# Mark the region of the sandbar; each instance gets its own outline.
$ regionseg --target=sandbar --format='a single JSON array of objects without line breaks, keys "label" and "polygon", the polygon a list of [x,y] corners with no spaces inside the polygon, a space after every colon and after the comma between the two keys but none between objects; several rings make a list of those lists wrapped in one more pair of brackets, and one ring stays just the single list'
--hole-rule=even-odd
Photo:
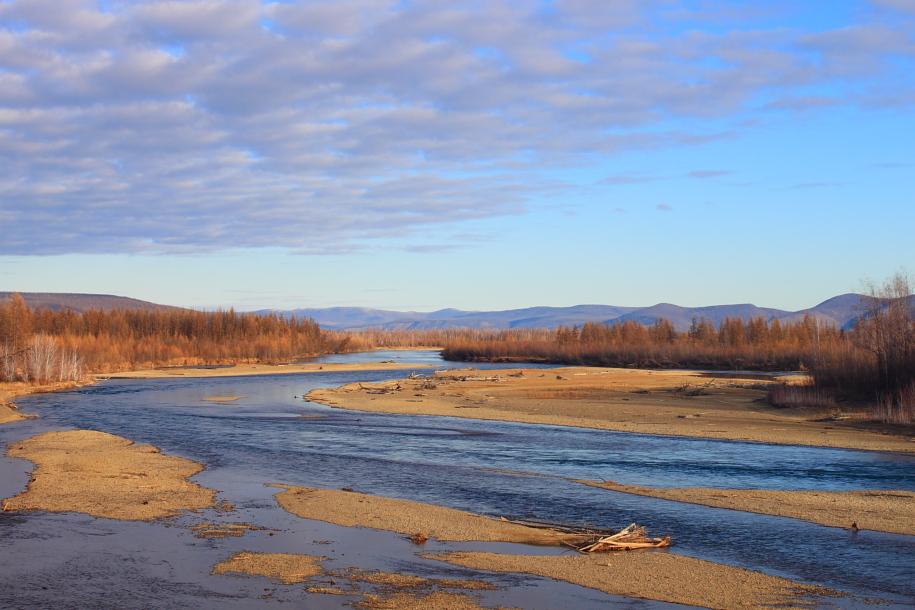
[{"label": "sandbar", "polygon": [[[327,558],[298,554],[262,553],[242,551],[215,566],[212,574],[242,574],[265,577],[281,581],[285,584],[309,583],[305,590],[309,593],[360,596],[365,599],[350,604],[358,608],[385,609],[405,609],[476,610],[483,607],[467,594],[451,592],[455,590],[493,590],[498,588],[481,580],[431,579],[407,574],[355,569],[329,571],[318,564]],[[370,590],[364,591],[359,585],[367,585]],[[315,582],[316,577],[324,577],[321,581]]]},{"label": "sandbar", "polygon": [[433,368],[433,365],[377,362],[379,363],[298,363],[274,365],[266,364],[241,364],[224,367],[173,367],[111,373],[97,376],[100,378],[117,379],[149,379],[179,377],[196,378],[207,378],[302,373],[354,371],[397,370],[421,370]]},{"label": "sandbar", "polygon": [[78,512],[100,517],[125,520],[150,520],[171,515],[183,510],[209,508],[215,506],[215,492],[188,481],[189,477],[203,470],[203,466],[187,459],[164,455],[152,445],[136,445],[127,439],[98,431],[75,430],[47,433],[9,444],[6,455],[30,460],[36,465],[26,491],[3,501],[3,510],[10,511],[42,510],[52,512]]},{"label": "sandbar", "polygon": [[508,542],[544,546],[559,546],[566,542],[581,540],[581,536],[565,534],[554,530],[535,528],[448,508],[421,503],[343,491],[307,488],[277,484],[272,486],[287,490],[277,494],[276,499],[283,509],[300,517],[327,522],[349,527],[360,526],[411,535],[418,534],[444,541],[481,541]]},{"label": "sandbar", "polygon": [[577,480],[577,482],[614,491],[727,509],[800,519],[827,526],[849,528],[854,524],[860,529],[864,529],[909,535],[915,535],[915,493],[908,491],[873,490],[861,491],[792,491],[677,488],[660,489],[618,484],[611,481],[602,482]]},{"label": "sandbar", "polygon": [[242,551],[227,560],[216,565],[212,574],[222,574],[233,572],[266,577],[280,580],[286,584],[293,584],[305,581],[324,572],[323,568],[316,564],[326,558],[297,554],[259,553]]},{"label": "sandbar", "polygon": [[796,409],[777,409],[765,403],[766,387],[774,381],[688,371],[657,371],[584,367],[568,367],[556,369],[455,370],[439,372],[426,377],[371,384],[356,383],[333,389],[317,389],[305,396],[308,400],[343,409],[404,414],[439,415],[477,419],[591,428],[645,434],[668,435],[907,453],[915,453],[915,430],[901,435],[864,429],[861,420],[836,418],[835,414]]},{"label": "sandbar", "polygon": [[753,571],[663,552],[637,552],[568,556],[535,556],[474,552],[459,552],[423,555],[427,558],[436,559],[468,568],[500,572],[525,573],[565,581],[611,594],[684,604],[715,609],[752,608],[770,608],[774,605],[800,606],[804,597],[821,596],[837,597],[837,593],[821,587],[806,585]]}]

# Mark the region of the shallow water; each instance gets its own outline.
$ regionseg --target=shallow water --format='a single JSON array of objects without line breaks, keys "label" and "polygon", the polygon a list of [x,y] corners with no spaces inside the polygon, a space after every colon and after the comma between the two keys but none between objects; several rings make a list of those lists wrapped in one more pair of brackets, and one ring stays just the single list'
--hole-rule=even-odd
[{"label": "shallow water", "polygon": [[[915,585],[910,578],[915,561],[915,538],[863,531],[856,534],[789,519],[723,510],[611,492],[568,482],[565,477],[615,481],[646,486],[840,490],[847,489],[915,489],[915,457],[880,453],[648,435],[452,418],[375,414],[333,409],[304,401],[301,396],[315,388],[404,377],[409,371],[315,373],[204,379],[115,380],[79,390],[29,397],[18,401],[23,411],[41,414],[41,418],[0,428],[0,441],[7,442],[52,429],[96,429],[160,447],[164,452],[193,459],[208,466],[195,480],[224,492],[222,496],[252,512],[249,521],[278,520],[285,530],[327,526],[297,520],[276,509],[264,482],[330,488],[351,487],[356,491],[419,501],[485,514],[619,527],[635,521],[648,527],[653,534],[674,536],[674,552],[739,566],[860,595],[893,600],[894,605],[915,605]],[[38,515],[0,520],[0,553],[33,553],[37,541],[17,539],[11,532],[29,530],[38,522],[58,523],[89,518],[66,515]],[[162,605],[189,596],[216,606],[251,599],[233,590],[226,599],[213,582],[226,580],[201,574],[190,589],[167,593]],[[325,361],[395,361],[444,365],[435,352],[389,352],[326,357]],[[22,460],[2,459],[0,468],[7,476],[0,492],[17,493],[27,481]],[[409,545],[397,556],[387,544],[373,555],[375,564],[417,561]],[[75,536],[60,525],[59,537],[42,545],[92,546],[92,534]],[[562,591],[576,591],[601,605],[610,597],[566,584]],[[500,599],[499,603],[538,607],[538,596]],[[227,548],[266,538],[258,532],[221,544]],[[153,525],[119,524],[96,527],[144,531]],[[217,396],[246,396],[236,402],[212,403],[202,399]],[[524,471],[549,475],[532,477],[480,469]],[[372,553],[354,545],[346,549],[364,560]],[[176,576],[151,574],[156,583],[172,582]],[[292,551],[326,555],[326,549]],[[391,533],[372,534],[390,542]],[[126,571],[112,582],[132,577]],[[476,368],[506,368],[500,364]],[[156,572],[148,565],[136,569]]]}]

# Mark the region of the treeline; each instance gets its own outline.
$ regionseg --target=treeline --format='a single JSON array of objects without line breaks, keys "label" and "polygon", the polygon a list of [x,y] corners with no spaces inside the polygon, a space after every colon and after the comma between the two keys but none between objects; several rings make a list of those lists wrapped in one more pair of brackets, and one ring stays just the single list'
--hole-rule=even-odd
[{"label": "treeline", "polygon": [[74,379],[86,372],[106,372],[163,366],[241,363],[246,362],[277,362],[346,349],[347,337],[331,338],[312,319],[285,319],[275,315],[259,315],[226,311],[205,312],[190,310],[149,311],[141,310],[89,310],[81,312],[29,308],[18,294],[0,304],[0,381],[18,380],[40,382]]},{"label": "treeline", "polygon": [[554,331],[541,331],[540,336],[532,336],[530,331],[519,337],[514,331],[501,331],[483,339],[473,340],[461,339],[447,343],[443,352],[445,359],[465,361],[531,361],[598,366],[653,368],[690,368],[744,370],[810,370],[822,352],[844,341],[844,333],[831,326],[822,325],[810,316],[795,323],[783,324],[776,320],[769,322],[760,317],[746,322],[739,318],[726,318],[717,326],[708,319],[694,319],[688,331],[678,332],[669,320],[661,319],[648,326],[632,320],[603,323],[588,322],[580,326],[561,326]]},{"label": "treeline", "polygon": [[871,402],[878,418],[886,422],[907,423],[915,422],[915,301],[909,276],[898,274],[881,285],[872,285],[861,305],[862,315],[852,330],[844,331],[820,322],[808,315],[796,322],[783,323],[778,320],[727,318],[717,325],[706,319],[694,319],[688,331],[678,332],[668,320],[662,319],[648,326],[632,321],[605,323],[592,323],[536,333],[508,331],[493,332],[486,336],[465,337],[446,342],[442,355],[447,360],[506,362],[534,361],[595,366],[653,368],[687,368],[774,371],[807,371],[813,376],[814,384],[810,391],[820,402],[825,397]]}]

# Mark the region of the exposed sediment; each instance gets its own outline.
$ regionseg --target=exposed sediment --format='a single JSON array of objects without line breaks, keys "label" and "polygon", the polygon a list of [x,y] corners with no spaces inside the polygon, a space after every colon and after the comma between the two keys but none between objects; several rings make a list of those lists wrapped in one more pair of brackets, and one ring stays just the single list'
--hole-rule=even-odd
[{"label": "exposed sediment", "polygon": [[725,610],[740,608],[771,608],[775,606],[797,606],[807,596],[839,596],[833,591],[743,569],[663,552],[637,552],[594,556],[535,556],[474,552],[456,552],[423,556],[468,568],[500,572],[525,573],[564,581],[612,594]]},{"label": "exposed sediment", "polygon": [[358,526],[367,527],[410,535],[418,534],[444,541],[495,541],[547,546],[559,546],[564,542],[583,538],[548,529],[533,528],[510,522],[434,505],[343,491],[306,488],[284,485],[273,485],[287,490],[277,494],[276,498],[281,507],[299,517],[323,521],[349,527]]},{"label": "exposed sediment", "polygon": [[910,535],[915,535],[915,492],[880,490],[854,491],[793,491],[680,488],[659,489],[619,484],[611,481],[600,482],[583,480],[577,482],[614,491],[727,509],[800,519],[828,526],[849,528],[855,523],[857,529],[863,529]]},{"label": "exposed sediment", "polygon": [[158,449],[150,445],[135,445],[128,439],[97,431],[76,430],[65,432],[50,432],[8,445],[7,455],[26,459],[36,464],[26,491],[3,501],[3,510],[43,510],[51,512],[78,512],[106,518],[129,520],[149,520],[174,514],[182,510],[209,508],[215,505],[215,492],[188,481],[189,477],[201,471],[204,467],[190,460],[161,454]]},{"label": "exposed sediment", "polygon": [[774,408],[765,403],[766,388],[773,380],[758,379],[744,380],[733,376],[689,371],[656,371],[586,367],[569,367],[556,369],[452,370],[425,377],[370,384],[356,383],[333,389],[314,390],[306,396],[309,400],[337,408],[388,413],[433,415],[600,429],[644,434],[667,435],[881,451],[915,453],[915,434],[893,434],[865,429],[866,423],[853,418],[841,419],[828,412]]}]

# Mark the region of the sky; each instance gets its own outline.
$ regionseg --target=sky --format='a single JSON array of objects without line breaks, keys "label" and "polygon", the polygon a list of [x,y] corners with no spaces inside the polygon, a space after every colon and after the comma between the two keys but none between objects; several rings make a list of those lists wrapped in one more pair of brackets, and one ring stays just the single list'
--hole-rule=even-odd
[{"label": "sky", "polygon": [[185,307],[253,309],[352,306],[421,311],[452,307],[469,310],[596,304],[646,307],[663,301],[685,306],[744,303],[796,311],[915,266],[915,0],[490,0],[182,1],[0,0],[0,291],[114,294]]}]

